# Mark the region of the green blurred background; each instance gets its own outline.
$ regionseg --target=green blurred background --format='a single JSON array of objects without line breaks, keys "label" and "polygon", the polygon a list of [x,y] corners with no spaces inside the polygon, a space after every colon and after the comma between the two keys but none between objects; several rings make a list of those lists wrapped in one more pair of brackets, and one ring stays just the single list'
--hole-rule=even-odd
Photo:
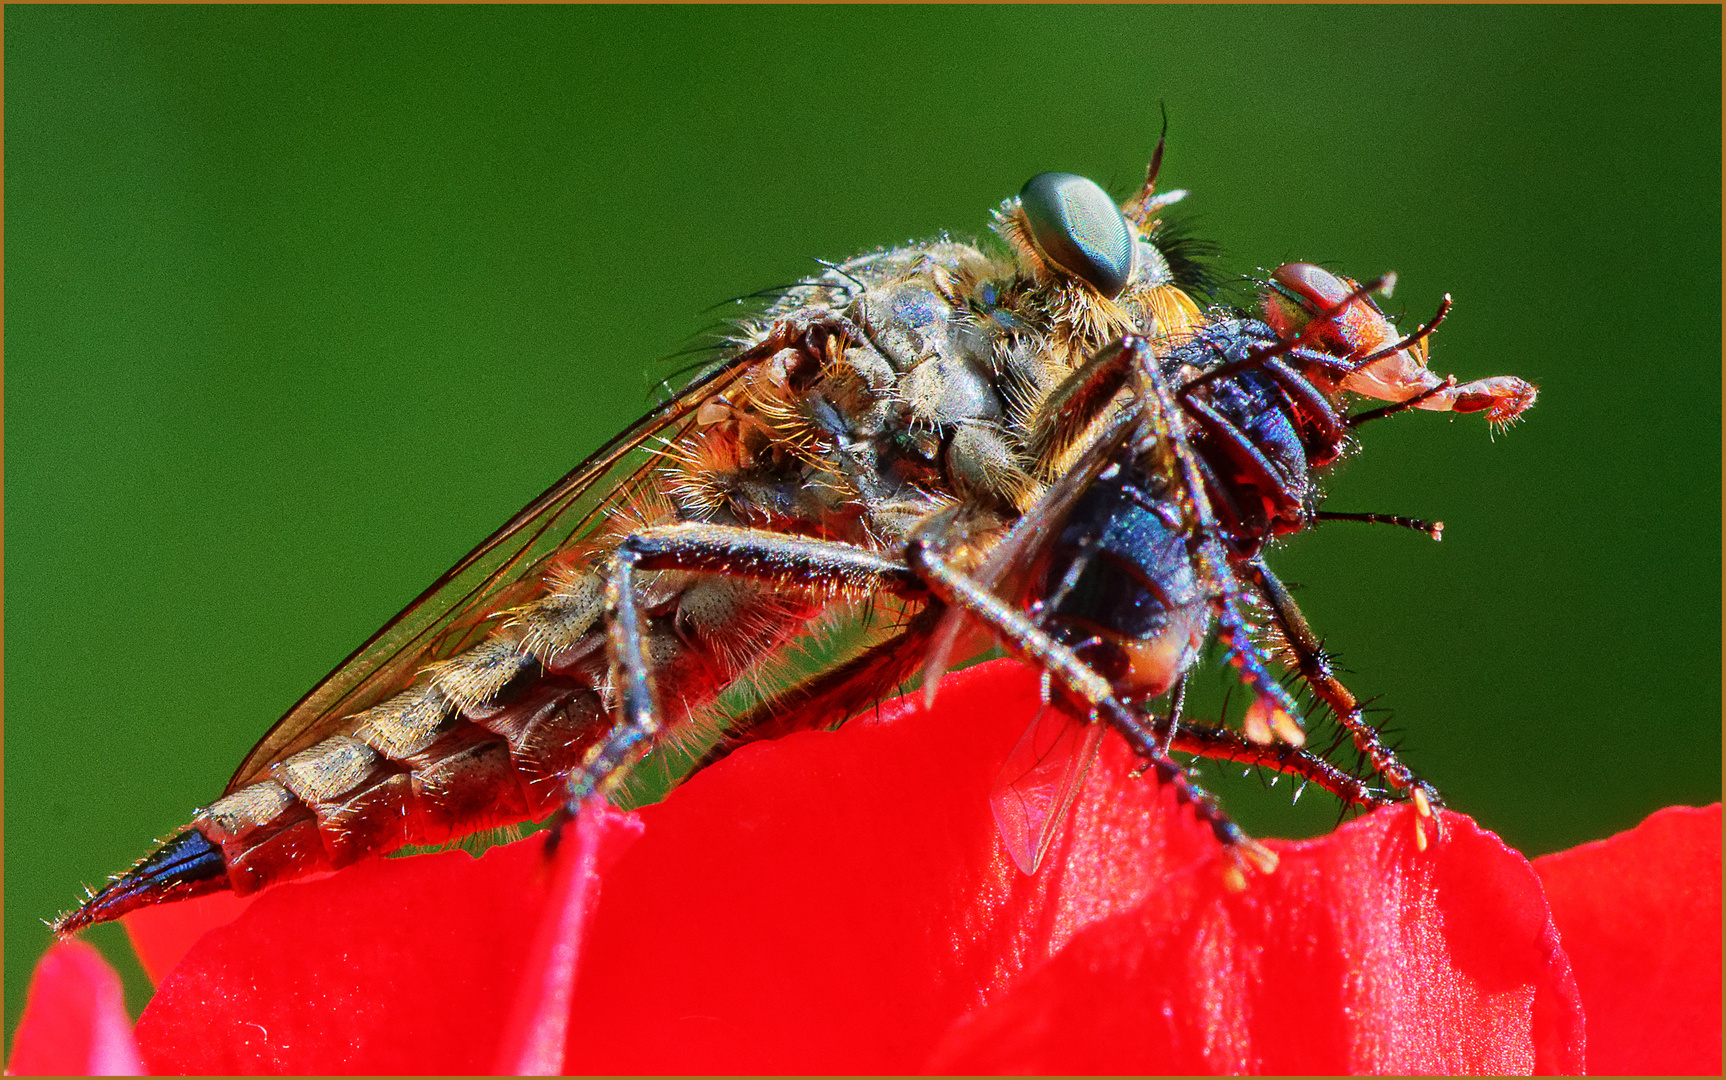
[{"label": "green blurred background", "polygon": [[[1398,270],[1396,306],[1424,318],[1448,290],[1458,305],[1435,344],[1439,371],[1527,376],[1543,389],[1527,422],[1493,441],[1480,419],[1411,414],[1366,430],[1366,450],[1336,474],[1330,506],[1444,519],[1443,544],[1396,530],[1337,524],[1296,540],[1273,558],[1364,695],[1384,695],[1413,762],[1460,808],[1532,856],[1623,830],[1659,806],[1720,798],[1720,14],[1717,8],[296,8],[10,7],[6,8],[6,1019],[11,1031],[50,916],[184,822],[284,708],[472,544],[645,407],[670,355],[715,317],[710,304],[811,272],[812,263],[947,230],[971,234],[1033,172],[1076,171],[1123,190],[1141,175],[1166,100],[1171,120],[1164,184],[1192,189],[1188,208],[1236,273],[1307,258],[1361,277]],[[1293,812],[1278,798],[1230,797],[1258,833],[1299,835],[1328,827],[1335,811],[1312,794]],[[94,935],[126,972],[134,1010],[148,993],[115,930]]]}]

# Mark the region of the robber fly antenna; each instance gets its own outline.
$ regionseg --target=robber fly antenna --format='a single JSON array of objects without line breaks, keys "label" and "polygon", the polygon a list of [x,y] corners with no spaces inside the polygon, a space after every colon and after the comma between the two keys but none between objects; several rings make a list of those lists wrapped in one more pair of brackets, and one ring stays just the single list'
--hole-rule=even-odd
[{"label": "robber fly antenna", "polygon": [[1142,227],[1147,227],[1157,211],[1182,199],[1188,193],[1184,190],[1172,190],[1160,196],[1154,194],[1155,184],[1160,172],[1168,127],[1166,103],[1160,102],[1159,106],[1162,112],[1162,125],[1158,140],[1147,169],[1144,183],[1139,191],[1122,206],[1122,214]]},{"label": "robber fly antenna", "polygon": [[1160,172],[1168,128],[1168,115],[1165,101],[1160,100],[1159,104],[1162,120],[1159,136],[1148,166],[1144,189],[1147,194],[1154,189],[1155,182]]}]

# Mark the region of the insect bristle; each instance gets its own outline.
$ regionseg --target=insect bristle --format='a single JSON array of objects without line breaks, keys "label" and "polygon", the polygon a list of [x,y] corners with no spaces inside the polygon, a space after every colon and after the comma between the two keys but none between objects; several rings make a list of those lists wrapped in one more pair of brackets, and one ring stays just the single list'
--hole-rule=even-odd
[{"label": "insect bristle", "polygon": [[1174,284],[1198,300],[1209,302],[1215,300],[1226,278],[1218,265],[1224,253],[1220,244],[1194,232],[1196,218],[1185,214],[1165,214],[1151,240],[1168,263]]},{"label": "insect bristle", "polygon": [[386,857],[392,858],[460,850],[477,857],[493,847],[516,842],[529,832],[539,829],[538,823],[523,822],[493,826],[434,844],[410,844],[397,849]]}]

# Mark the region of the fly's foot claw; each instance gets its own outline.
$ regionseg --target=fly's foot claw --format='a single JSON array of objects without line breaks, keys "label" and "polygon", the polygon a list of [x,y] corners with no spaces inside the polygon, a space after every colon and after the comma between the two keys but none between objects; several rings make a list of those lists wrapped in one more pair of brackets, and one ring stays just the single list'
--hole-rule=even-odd
[{"label": "fly's foot claw", "polygon": [[1261,843],[1248,837],[1243,836],[1228,848],[1228,861],[1223,870],[1224,887],[1231,893],[1240,893],[1247,889],[1249,882],[1246,871],[1249,866],[1260,874],[1267,875],[1274,873],[1279,864],[1279,856],[1272,850]]},{"label": "fly's foot claw", "polygon": [[1263,745],[1279,742],[1296,747],[1304,746],[1306,736],[1297,719],[1277,701],[1269,697],[1261,696],[1255,698],[1247,710],[1243,723],[1243,735],[1252,742]]},{"label": "fly's foot claw", "polygon": [[1442,818],[1435,811],[1443,805],[1436,791],[1427,783],[1417,780],[1408,785],[1409,797],[1417,812],[1413,824],[1416,849],[1423,852],[1427,849],[1426,825],[1431,824],[1435,838],[1442,839],[1443,833]]},{"label": "fly's foot claw", "polygon": [[1433,816],[1433,806],[1423,785],[1416,785],[1411,790],[1411,799],[1415,806],[1418,814],[1422,818],[1429,818]]}]

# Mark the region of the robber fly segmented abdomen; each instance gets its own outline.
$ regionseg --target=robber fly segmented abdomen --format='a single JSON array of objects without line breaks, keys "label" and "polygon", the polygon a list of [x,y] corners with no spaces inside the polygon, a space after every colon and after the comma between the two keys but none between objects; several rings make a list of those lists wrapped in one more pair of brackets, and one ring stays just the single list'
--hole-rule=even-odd
[{"label": "robber fly segmented abdomen", "polygon": [[[1157,214],[1183,193],[1155,194],[1160,145],[1142,190],[1120,207],[1088,179],[1043,173],[998,210],[992,246],[941,240],[860,256],[792,289],[741,332],[719,364],[571,473],[468,556],[287,713],[191,826],[55,925],[63,933],[146,904],[228,888],[242,895],[311,871],[544,815],[614,789],[645,752],[687,738],[704,766],[743,743],[840,722],[923,670],[928,695],[950,660],[996,643],[1047,673],[1049,704],[1004,767],[995,809],[1012,857],[1033,868],[1106,724],[1208,821],[1236,863],[1267,860],[1170,756],[1171,750],[1265,764],[1316,781],[1350,804],[1373,805],[1386,793],[1303,748],[1297,707],[1270,669],[1283,663],[1339,718],[1377,775],[1426,807],[1434,796],[1381,746],[1260,553],[1269,539],[1321,521],[1313,471],[1338,456],[1359,419],[1411,407],[1480,411],[1503,423],[1533,402],[1533,387],[1507,376],[1460,387],[1426,369],[1426,328],[1400,339],[1360,285],[1301,263],[1279,268],[1266,284],[1262,322],[1234,310],[1200,311],[1180,252],[1159,247]],[[1239,728],[1179,716],[1180,686],[1212,631],[1254,698]],[[849,626],[845,652],[822,670],[799,678],[788,659],[813,630]],[[1350,392],[1393,403],[1350,419],[1338,404]]]}]

